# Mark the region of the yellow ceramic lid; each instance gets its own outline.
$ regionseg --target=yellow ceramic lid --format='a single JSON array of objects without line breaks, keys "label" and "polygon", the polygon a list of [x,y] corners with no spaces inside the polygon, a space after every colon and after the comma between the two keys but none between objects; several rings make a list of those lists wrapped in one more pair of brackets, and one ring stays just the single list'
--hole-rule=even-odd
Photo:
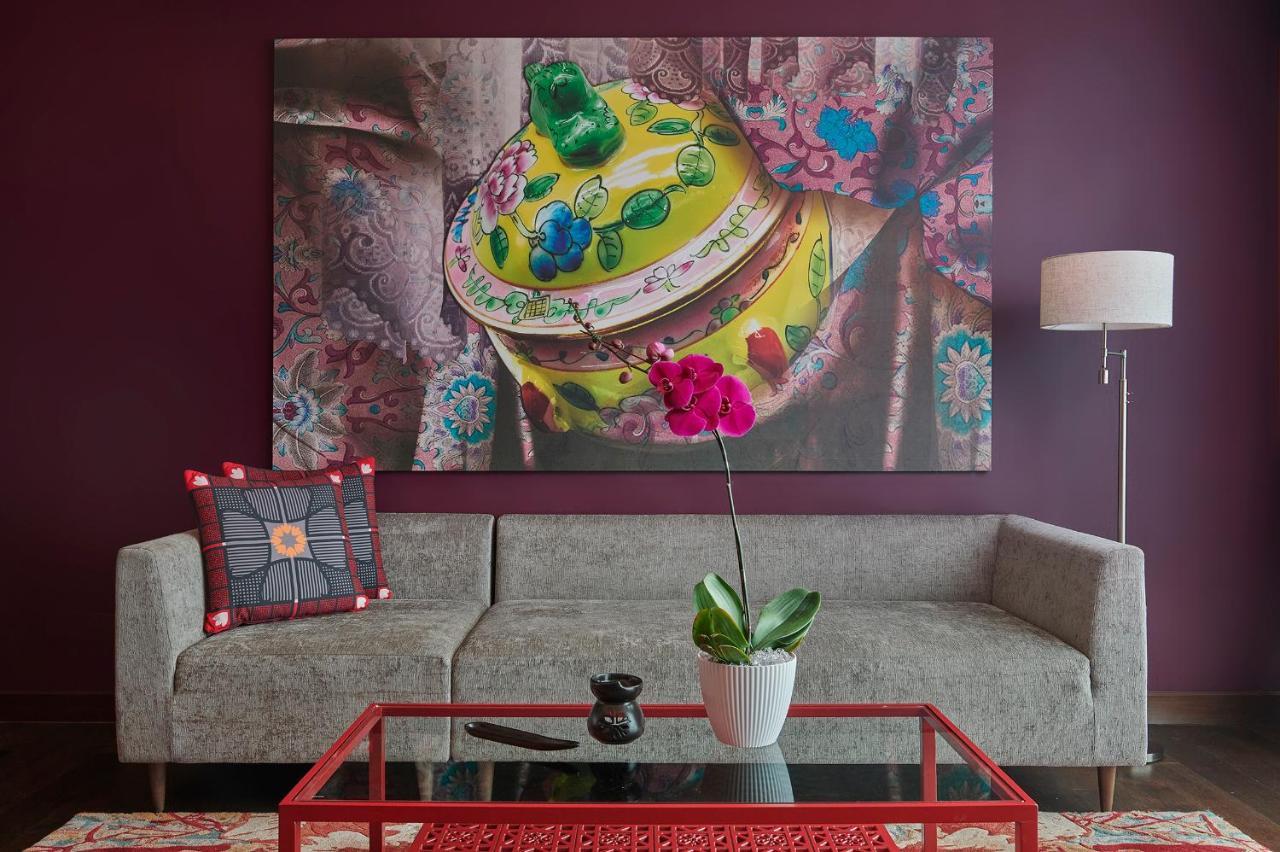
[{"label": "yellow ceramic lid", "polygon": [[579,332],[568,300],[576,300],[599,330],[618,330],[675,308],[731,272],[771,228],[785,205],[785,194],[766,173],[723,106],[714,101],[673,104],[632,79],[591,87],[572,62],[527,68],[531,91],[531,122],[505,144],[457,214],[446,236],[444,259],[449,284],[466,311],[487,326],[517,334],[560,335]]}]

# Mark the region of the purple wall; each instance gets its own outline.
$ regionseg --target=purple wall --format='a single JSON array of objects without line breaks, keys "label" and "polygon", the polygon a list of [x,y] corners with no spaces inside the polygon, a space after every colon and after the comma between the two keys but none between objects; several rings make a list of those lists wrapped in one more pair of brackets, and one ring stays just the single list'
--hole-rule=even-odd
[{"label": "purple wall", "polygon": [[[1120,336],[1133,355],[1131,539],[1147,551],[1153,690],[1245,690],[1280,687],[1275,614],[1277,485],[1277,29],[1270,3],[1054,2],[737,2],[731,16],[690,0],[645,0],[634,19],[549,11],[567,5],[434,3],[353,4],[315,0],[158,11],[121,13],[110,3],[76,14],[48,2],[8,20],[2,110],[7,414],[0,420],[10,485],[3,497],[4,691],[106,692],[111,688],[113,556],[118,546],[192,526],[191,510],[179,477],[184,466],[213,468],[225,458],[266,461],[267,447],[271,37],[279,35],[697,33],[990,34],[997,42],[996,421],[991,474],[742,474],[737,494],[744,512],[1016,512],[1103,535],[1112,530],[1115,396],[1095,383],[1097,338],[1037,330],[1038,262],[1043,255],[1072,250],[1144,248],[1177,254],[1175,329]],[[380,507],[389,510],[508,512],[720,511],[721,481],[713,474],[388,474],[379,476]]]}]

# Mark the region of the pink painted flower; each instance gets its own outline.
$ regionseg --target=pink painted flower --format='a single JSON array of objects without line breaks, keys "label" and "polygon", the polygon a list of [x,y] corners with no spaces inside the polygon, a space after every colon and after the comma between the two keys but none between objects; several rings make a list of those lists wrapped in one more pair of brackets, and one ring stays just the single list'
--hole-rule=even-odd
[{"label": "pink painted flower", "polygon": [[537,157],[531,142],[526,139],[509,144],[505,147],[478,185],[476,204],[479,208],[481,228],[484,233],[491,233],[497,225],[499,215],[510,215],[523,199],[527,180],[524,174],[535,164]]},{"label": "pink painted flower", "polygon": [[[643,83],[636,80],[631,80],[623,86],[623,91],[636,101],[646,101],[653,104],[669,104],[671,100]],[[705,108],[705,102],[701,97],[695,95],[685,100],[677,102],[677,106],[686,110],[696,112]]]},{"label": "pink painted flower", "polygon": [[643,292],[647,294],[662,289],[672,293],[681,286],[675,281],[688,272],[693,265],[693,261],[687,261],[679,265],[671,264],[664,266],[660,265],[654,268],[651,274],[646,277]]},{"label": "pink painted flower", "polygon": [[454,253],[455,257],[454,262],[462,272],[466,272],[468,268],[468,263],[470,260],[469,248],[467,244],[463,243],[455,244]]},{"label": "pink painted flower", "polygon": [[702,432],[716,429],[720,423],[719,413],[722,407],[722,400],[720,392],[716,387],[712,386],[692,399],[689,406],[682,408],[674,408],[667,413],[666,420],[674,435],[684,437],[694,437]]},{"label": "pink painted flower", "polygon": [[639,101],[647,101],[654,104],[666,104],[671,102],[654,90],[639,81],[633,79],[623,86],[623,92],[627,94],[633,99]]},{"label": "pink painted flower", "polygon": [[718,427],[724,435],[736,437],[746,434],[755,425],[756,413],[750,392],[745,383],[735,376],[727,375],[719,378],[716,387],[719,397],[718,412]]}]

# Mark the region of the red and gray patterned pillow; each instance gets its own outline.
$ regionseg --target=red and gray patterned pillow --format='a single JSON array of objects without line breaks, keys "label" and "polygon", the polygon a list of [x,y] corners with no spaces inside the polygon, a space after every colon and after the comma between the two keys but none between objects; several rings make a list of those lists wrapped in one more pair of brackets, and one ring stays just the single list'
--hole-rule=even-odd
[{"label": "red and gray patterned pillow", "polygon": [[237,625],[364,609],[369,601],[359,579],[343,507],[343,476],[335,470],[287,483],[251,482],[186,470],[185,480],[196,510],[205,570],[206,594],[205,632],[217,633]]},{"label": "red and gray patterned pillow", "polygon": [[[360,580],[367,594],[372,598],[387,599],[393,597],[384,571],[377,517],[374,484],[375,462],[373,457],[361,457],[348,462],[334,465],[322,472],[337,471],[343,475],[343,499],[348,528]],[[252,467],[232,462],[223,462],[223,471],[226,476],[237,481],[289,483],[315,476],[317,471],[282,471]]]}]

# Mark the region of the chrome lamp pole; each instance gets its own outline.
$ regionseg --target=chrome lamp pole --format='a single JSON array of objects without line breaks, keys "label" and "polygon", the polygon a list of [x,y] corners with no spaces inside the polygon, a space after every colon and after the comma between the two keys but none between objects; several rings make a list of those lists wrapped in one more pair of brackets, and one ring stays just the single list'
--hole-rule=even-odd
[{"label": "chrome lamp pole", "polygon": [[1099,384],[1105,385],[1109,384],[1110,372],[1108,365],[1111,358],[1118,358],[1120,362],[1118,467],[1117,500],[1117,541],[1127,544],[1127,438],[1129,395],[1127,369],[1128,349],[1112,350],[1108,348],[1108,323],[1102,323],[1102,360],[1099,372]]},{"label": "chrome lamp pole", "polygon": [[[1041,327],[1050,330],[1102,330],[1102,355],[1098,378],[1100,384],[1109,384],[1111,361],[1118,358],[1120,366],[1116,541],[1127,544],[1127,442],[1129,395],[1127,349],[1110,349],[1108,336],[1111,331],[1168,328],[1172,326],[1173,276],[1174,257],[1166,253],[1142,251],[1103,251],[1058,255],[1044,259],[1041,269]],[[1147,763],[1163,759],[1163,748],[1148,741]]]}]

